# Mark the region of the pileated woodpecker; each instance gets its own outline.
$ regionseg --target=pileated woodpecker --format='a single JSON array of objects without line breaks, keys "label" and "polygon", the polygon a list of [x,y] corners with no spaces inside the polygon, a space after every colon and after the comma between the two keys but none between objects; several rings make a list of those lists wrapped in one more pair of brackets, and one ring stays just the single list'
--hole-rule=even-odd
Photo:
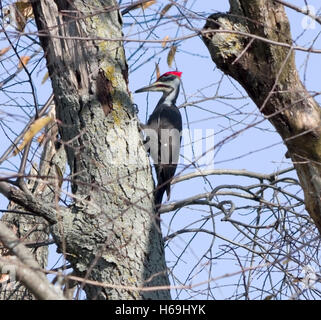
[{"label": "pileated woodpecker", "polygon": [[135,91],[136,93],[150,91],[162,92],[163,94],[157,105],[148,120],[147,125],[143,126],[146,137],[146,143],[148,143],[149,151],[153,159],[158,182],[154,195],[156,209],[162,202],[163,195],[166,191],[168,201],[170,197],[170,183],[175,173],[179,157],[182,126],[182,118],[179,110],[175,104],[178,96],[180,85],[180,79],[182,72],[174,71],[165,73],[161,76],[152,84]]}]

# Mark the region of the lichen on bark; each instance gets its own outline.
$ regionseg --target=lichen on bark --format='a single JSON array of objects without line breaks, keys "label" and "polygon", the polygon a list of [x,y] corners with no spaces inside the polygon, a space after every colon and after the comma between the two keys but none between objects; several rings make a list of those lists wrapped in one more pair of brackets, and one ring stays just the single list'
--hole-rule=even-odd
[{"label": "lichen on bark", "polygon": [[[57,117],[60,121],[60,135],[67,152],[73,195],[73,204],[69,210],[59,209],[59,222],[52,226],[52,232],[60,250],[71,264],[77,275],[104,283],[103,287],[85,284],[84,288],[88,299],[170,299],[169,290],[139,291],[125,287],[139,287],[159,285],[169,285],[164,253],[162,236],[155,220],[153,201],[153,183],[149,161],[138,128],[138,121],[128,89],[128,71],[122,42],[118,40],[122,37],[121,20],[116,0],[94,1],[74,1],[71,9],[69,2],[45,1],[32,3],[38,30],[45,33],[41,38],[53,87],[57,109]],[[100,99],[96,83],[99,78],[99,72],[103,72],[107,99]],[[105,101],[109,106],[109,112],[104,112],[102,105]]]},{"label": "lichen on bark", "polygon": [[321,186],[319,178],[321,174],[321,108],[304,86],[301,81],[295,65],[295,53],[292,47],[292,40],[289,22],[283,6],[273,1],[253,0],[249,1],[241,0],[230,0],[231,10],[226,14],[214,14],[208,18],[203,30],[203,39],[210,53],[213,60],[220,69],[240,83],[263,114],[274,126],[288,149],[287,155],[291,158],[296,169],[305,195],[305,203],[307,210],[321,233]]}]

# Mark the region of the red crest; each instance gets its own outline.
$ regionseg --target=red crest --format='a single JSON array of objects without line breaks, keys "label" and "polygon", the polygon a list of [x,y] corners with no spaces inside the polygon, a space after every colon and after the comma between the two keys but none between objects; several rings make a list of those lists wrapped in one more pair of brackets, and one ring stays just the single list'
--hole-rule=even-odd
[{"label": "red crest", "polygon": [[170,71],[165,73],[158,78],[160,78],[164,76],[170,75],[174,75],[180,78],[182,74],[182,72],[176,71]]}]

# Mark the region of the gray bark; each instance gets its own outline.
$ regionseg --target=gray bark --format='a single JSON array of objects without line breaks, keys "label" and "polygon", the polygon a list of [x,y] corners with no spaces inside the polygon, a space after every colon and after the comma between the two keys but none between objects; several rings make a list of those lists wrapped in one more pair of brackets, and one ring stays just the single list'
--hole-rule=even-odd
[{"label": "gray bark", "polygon": [[300,80],[295,64],[294,52],[291,47],[292,41],[289,22],[283,6],[273,1],[259,0],[230,0],[230,12],[226,14],[215,14],[209,17],[203,31],[203,39],[210,53],[213,60],[222,71],[232,77],[240,83],[264,115],[274,126],[288,148],[288,155],[292,160],[304,191],[306,208],[321,233],[321,230],[321,137],[321,110],[319,105],[310,95]]},{"label": "gray bark", "polygon": [[[163,285],[169,285],[166,268],[163,244],[158,222],[155,218],[153,204],[153,184],[150,165],[139,134],[138,124],[127,85],[127,68],[123,45],[118,41],[98,41],[96,36],[110,39],[122,37],[120,13],[119,15],[115,1],[72,1],[72,7],[68,1],[44,1],[33,2],[34,13],[46,59],[55,97],[57,117],[61,122],[59,130],[66,152],[71,174],[71,180],[74,204],[70,209],[55,207],[57,223],[52,223],[52,232],[60,250],[71,264],[77,276],[105,283],[104,287],[85,284],[84,288],[88,299],[170,299],[169,290],[140,291],[129,288]],[[28,205],[36,205],[32,199]]]},{"label": "gray bark", "polygon": [[[64,300],[63,292],[60,287],[51,284],[39,268],[39,264],[32,256],[30,252],[12,232],[12,230],[6,227],[4,223],[0,222],[0,241],[9,251],[10,255],[6,255],[5,258],[0,259],[0,269],[3,270],[4,268],[10,271],[15,274],[16,278],[24,284],[24,285],[35,298],[45,300]],[[10,288],[14,283],[9,283]],[[16,292],[13,292],[13,295],[17,296]],[[23,299],[23,296],[19,298]]]},{"label": "gray bark", "polygon": [[[42,154],[41,164],[39,169],[33,167],[30,173],[30,177],[27,186],[30,191],[35,196],[42,202],[55,203],[59,196],[59,179],[57,171],[64,172],[66,160],[66,156],[63,148],[57,148],[55,144],[57,132],[57,126],[51,123],[46,132],[46,140]],[[47,265],[48,253],[48,245],[45,244],[49,241],[50,230],[48,221],[43,217],[14,212],[26,212],[25,207],[20,205],[12,200],[7,207],[8,212],[3,215],[1,220],[19,239],[21,243],[25,243],[30,248],[29,252],[38,264],[39,268],[45,269]],[[0,286],[0,300],[31,300],[35,299],[35,295],[20,282],[18,278],[12,278],[10,263],[8,267],[4,266],[3,270],[8,270],[8,280]],[[10,250],[2,248],[0,251],[0,256],[6,259],[11,258],[11,254]],[[29,214],[35,213],[32,209],[28,211]],[[22,204],[26,201],[22,198]],[[17,272],[13,271],[14,275]],[[51,177],[47,179],[44,177]]]}]

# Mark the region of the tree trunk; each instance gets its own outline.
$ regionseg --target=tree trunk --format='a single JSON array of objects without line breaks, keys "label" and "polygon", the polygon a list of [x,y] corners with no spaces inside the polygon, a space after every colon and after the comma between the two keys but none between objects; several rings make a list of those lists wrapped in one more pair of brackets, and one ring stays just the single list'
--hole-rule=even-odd
[{"label": "tree trunk", "polygon": [[289,22],[283,6],[273,1],[259,0],[230,0],[230,12],[226,14],[214,14],[209,17],[203,30],[203,39],[210,53],[213,60],[222,71],[232,77],[240,83],[263,114],[274,126],[282,138],[288,149],[287,155],[292,159],[305,195],[305,207],[321,233],[321,118],[321,110],[318,104],[309,94],[300,80],[296,67]]},{"label": "tree trunk", "polygon": [[[65,168],[66,160],[66,156],[63,148],[55,143],[57,132],[57,126],[50,123],[46,131],[44,147],[42,155],[39,169],[33,167],[31,171],[27,186],[30,192],[43,202],[54,203],[59,200],[59,172],[63,173]],[[42,269],[47,268],[49,232],[49,223],[42,217],[38,216],[34,216],[32,211],[27,214],[23,214],[26,210],[21,206],[11,201],[7,207],[8,212],[3,215],[1,219],[13,232],[19,239],[23,243],[30,248],[30,253]],[[9,265],[7,269],[8,274],[3,276],[7,283],[0,286],[0,300],[31,300],[35,299],[33,293],[26,289],[18,279]],[[4,249],[0,250],[0,256],[6,257],[10,255],[10,251]],[[52,106],[52,117],[54,117],[54,106]],[[22,213],[14,213],[18,211]],[[50,177],[50,179],[43,178]]]},{"label": "tree trunk", "polygon": [[99,1],[60,1],[44,0],[33,2],[33,8],[42,46],[44,50],[55,97],[57,118],[60,122],[59,131],[65,148],[70,169],[71,185],[74,203],[70,210],[62,207],[57,212],[57,223],[53,224],[52,231],[60,250],[71,264],[76,274],[87,279],[102,282],[105,286],[83,285],[88,299],[170,299],[169,290],[139,291],[139,287],[169,285],[166,268],[162,238],[154,213],[153,202],[153,184],[150,165],[139,132],[137,119],[127,85],[128,71],[122,42],[114,40],[122,37],[122,24],[116,1],[111,0]]}]

